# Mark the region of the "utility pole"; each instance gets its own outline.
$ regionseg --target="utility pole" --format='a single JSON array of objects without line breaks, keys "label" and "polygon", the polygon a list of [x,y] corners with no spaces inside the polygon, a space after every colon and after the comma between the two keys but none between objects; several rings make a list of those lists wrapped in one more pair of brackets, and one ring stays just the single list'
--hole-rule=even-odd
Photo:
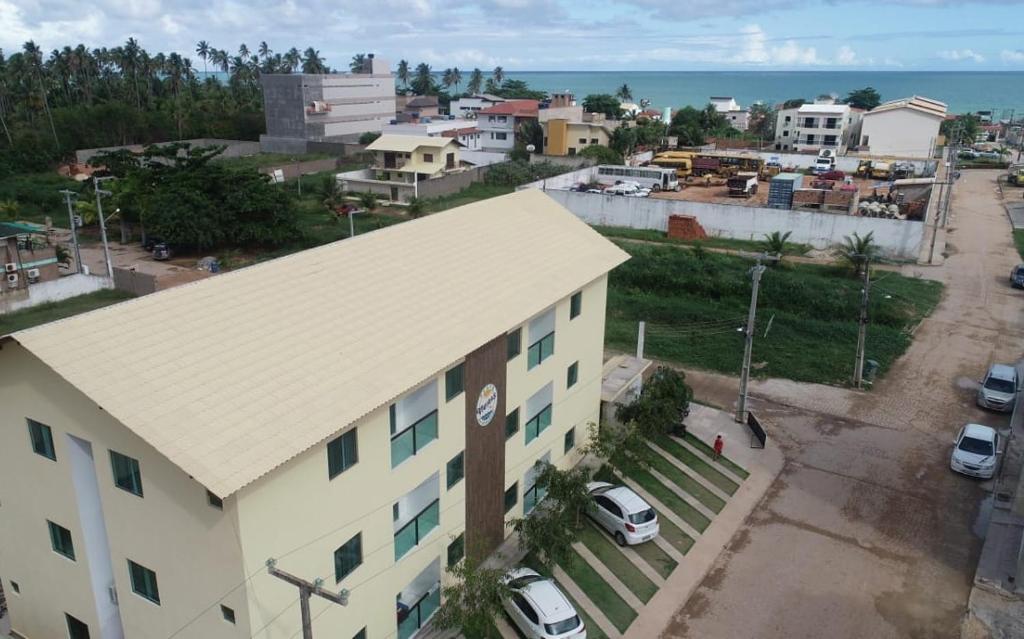
[{"label": "utility pole", "polygon": [[759,285],[761,277],[766,268],[761,262],[761,258],[758,256],[756,265],[750,270],[752,281],[752,290],[745,335],[745,345],[740,384],[740,389],[735,420],[740,423],[744,423],[746,418],[746,411],[749,377],[752,353],[752,344],[755,327]]},{"label": "utility pole", "polygon": [[858,323],[858,337],[855,364],[854,381],[856,388],[862,388],[864,363],[866,346],[866,333],[868,321],[868,312],[870,281],[870,258],[866,255],[859,255],[858,257],[863,263],[863,277],[861,301]]},{"label": "utility pole", "polygon": [[643,359],[645,347],[645,321],[639,321],[638,328],[637,342],[636,355],[637,359]]},{"label": "utility pole", "polygon": [[945,152],[947,159],[944,163],[946,170],[945,178],[939,183],[939,190],[932,222],[932,235],[930,246],[928,263],[933,264],[935,247],[940,220],[944,228],[948,223],[948,215],[952,192],[952,188],[955,177],[959,151],[959,139],[962,126],[957,122],[952,129],[951,134],[952,139]]},{"label": "utility pole", "polygon": [[313,639],[309,601],[312,594],[316,595],[338,605],[347,606],[349,591],[343,588],[337,595],[322,589],[323,580],[319,577],[312,583],[276,568],[276,560],[272,558],[267,560],[266,564],[269,574],[299,588],[303,639]]},{"label": "utility pole", "polygon": [[94,182],[97,210],[97,214],[99,221],[106,265],[107,274],[109,278],[113,279],[113,270],[106,230],[105,221],[102,210],[101,199],[101,195],[112,195],[112,192],[100,189],[100,185],[101,181],[114,179],[113,175],[105,177],[93,177]]},{"label": "utility pole", "polygon": [[69,220],[73,244],[75,252],[76,268],[76,273],[82,273],[82,264],[79,244],[77,236],[77,232],[75,216],[73,212],[72,203],[72,196],[77,197],[77,193],[66,189],[58,191],[65,196],[65,200],[69,216]]}]

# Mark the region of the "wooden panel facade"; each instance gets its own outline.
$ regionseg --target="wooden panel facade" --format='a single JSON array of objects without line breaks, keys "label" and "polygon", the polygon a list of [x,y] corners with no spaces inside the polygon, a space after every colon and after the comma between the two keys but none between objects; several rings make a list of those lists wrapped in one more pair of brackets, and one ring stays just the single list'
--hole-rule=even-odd
[{"label": "wooden panel facade", "polygon": [[464,365],[466,410],[465,433],[466,529],[465,536],[467,556],[479,560],[491,553],[505,538],[504,517],[505,437],[504,430],[507,350],[506,337],[503,333],[467,356]]}]

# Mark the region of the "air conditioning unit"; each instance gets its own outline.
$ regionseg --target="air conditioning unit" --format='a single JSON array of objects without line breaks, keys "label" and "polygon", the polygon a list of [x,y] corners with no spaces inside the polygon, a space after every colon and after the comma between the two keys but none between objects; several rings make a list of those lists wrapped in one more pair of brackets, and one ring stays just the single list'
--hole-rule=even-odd
[{"label": "air conditioning unit", "polygon": [[30,284],[38,281],[40,276],[40,272],[38,268],[32,268],[26,270],[26,276]]},{"label": "air conditioning unit", "polygon": [[6,263],[5,266],[5,272],[8,273],[13,273],[17,271],[18,267],[17,263]]},{"label": "air conditioning unit", "polygon": [[9,273],[6,277],[8,286],[12,288],[16,287],[18,285],[19,277],[17,273]]}]

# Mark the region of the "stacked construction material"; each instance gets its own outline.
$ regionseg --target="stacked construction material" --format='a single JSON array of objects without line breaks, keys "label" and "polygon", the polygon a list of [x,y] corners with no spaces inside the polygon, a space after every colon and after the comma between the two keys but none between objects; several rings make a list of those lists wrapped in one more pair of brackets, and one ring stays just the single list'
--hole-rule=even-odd
[{"label": "stacked construction material", "polygon": [[781,173],[771,179],[769,188],[768,207],[778,209],[791,209],[793,204],[793,195],[795,190],[799,189],[802,186],[804,175],[799,173]]}]

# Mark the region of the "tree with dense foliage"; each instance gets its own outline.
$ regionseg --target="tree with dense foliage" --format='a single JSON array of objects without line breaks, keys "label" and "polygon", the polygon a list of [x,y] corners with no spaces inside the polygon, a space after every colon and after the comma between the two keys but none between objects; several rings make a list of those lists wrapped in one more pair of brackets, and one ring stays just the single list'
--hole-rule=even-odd
[{"label": "tree with dense foliage", "polygon": [[430,65],[426,63],[421,62],[416,67],[413,79],[410,86],[417,95],[428,95],[436,92],[435,83]]},{"label": "tree with dense foliage", "polygon": [[477,94],[481,91],[484,80],[482,71],[478,68],[474,68],[470,76],[467,86],[468,93],[473,94]]},{"label": "tree with dense foliage", "polygon": [[788,109],[797,108],[807,103],[806,99],[800,98],[793,98],[785,101],[782,106],[783,109]]},{"label": "tree with dense foliage", "polygon": [[679,146],[698,146],[704,144],[705,140],[700,111],[691,106],[687,106],[675,111],[671,120],[668,131],[669,135],[677,137]]},{"label": "tree with dense foliage", "polygon": [[609,148],[623,157],[629,155],[635,150],[637,143],[637,132],[636,128],[624,126],[620,126],[613,131],[610,137]]},{"label": "tree with dense foliage", "polygon": [[426,211],[426,202],[421,198],[413,196],[407,202],[406,212],[408,216],[415,219],[421,217]]},{"label": "tree with dense foliage", "polygon": [[359,144],[364,145],[369,145],[381,136],[381,132],[371,131],[363,132],[358,139]]},{"label": "tree with dense foliage", "polygon": [[433,617],[432,625],[439,629],[460,632],[462,636],[482,639],[492,637],[492,626],[495,616],[502,614],[502,601],[512,594],[506,582],[506,570],[486,567],[480,562],[467,558],[448,568],[450,579],[442,590],[442,604]]},{"label": "tree with dense foliage", "polygon": [[609,94],[590,94],[583,99],[582,104],[584,111],[591,113],[602,113],[607,117],[611,119],[620,119],[622,115],[621,101],[616,97]]},{"label": "tree with dense foliage", "polygon": [[[954,119],[950,120],[944,120],[940,125],[940,132],[946,139],[947,144],[957,143],[969,146],[975,143],[981,126],[980,118],[974,114],[967,114],[958,116]],[[959,129],[959,140],[954,140],[954,132]]]},{"label": "tree with dense foliage", "polygon": [[751,105],[748,123],[748,131],[752,134],[762,139],[773,139],[774,135],[776,120],[776,114],[775,110],[763,103],[758,102]]},{"label": "tree with dense foliage", "polygon": [[519,534],[519,547],[536,557],[539,562],[549,567],[557,563],[564,563],[572,558],[571,547],[579,538],[579,529],[583,521],[583,516],[590,502],[587,486],[589,475],[588,470],[580,466],[562,470],[547,462],[538,462],[534,469],[534,480],[539,503],[524,517],[513,520],[513,529]]},{"label": "tree with dense foliage", "polygon": [[850,266],[855,277],[862,277],[871,260],[875,259],[879,248],[873,237],[873,230],[862,237],[858,232],[844,238],[844,243],[840,248],[840,258]]},{"label": "tree with dense foliage", "polygon": [[568,172],[571,168],[549,162],[543,162],[531,163],[526,160],[514,160],[492,165],[484,178],[485,184],[494,185],[509,186],[513,187],[562,174]]},{"label": "tree with dense foliage", "polygon": [[871,87],[864,88],[850,91],[843,102],[852,107],[867,110],[873,109],[881,103],[881,97],[877,90]]},{"label": "tree with dense foliage", "polygon": [[593,144],[585,147],[577,154],[581,157],[593,160],[597,164],[621,165],[625,163],[623,156],[620,152],[606,146]]},{"label": "tree with dense foliage", "polygon": [[485,85],[485,92],[491,94],[508,99],[525,99],[542,100],[547,97],[546,92],[530,89],[526,82],[521,80],[507,79],[500,85],[496,84],[493,78],[487,78]]},{"label": "tree with dense foliage", "polygon": [[688,413],[690,403],[693,398],[692,389],[685,383],[685,373],[671,368],[660,366],[643,385],[641,392],[631,403],[619,406],[616,412],[616,418],[621,422],[629,425],[650,440],[664,434],[681,421],[683,415]]},{"label": "tree with dense foliage", "polygon": [[91,162],[97,166],[103,166],[118,179],[112,183],[114,204],[121,212],[122,219],[136,219],[149,233],[161,236],[165,241],[187,250],[204,250],[226,246],[277,246],[295,239],[299,233],[291,194],[270,182],[268,177],[251,170],[239,171],[212,160],[223,152],[224,147],[191,147],[187,144],[171,144],[161,147],[147,147],[140,155],[124,150],[99,154]]}]

